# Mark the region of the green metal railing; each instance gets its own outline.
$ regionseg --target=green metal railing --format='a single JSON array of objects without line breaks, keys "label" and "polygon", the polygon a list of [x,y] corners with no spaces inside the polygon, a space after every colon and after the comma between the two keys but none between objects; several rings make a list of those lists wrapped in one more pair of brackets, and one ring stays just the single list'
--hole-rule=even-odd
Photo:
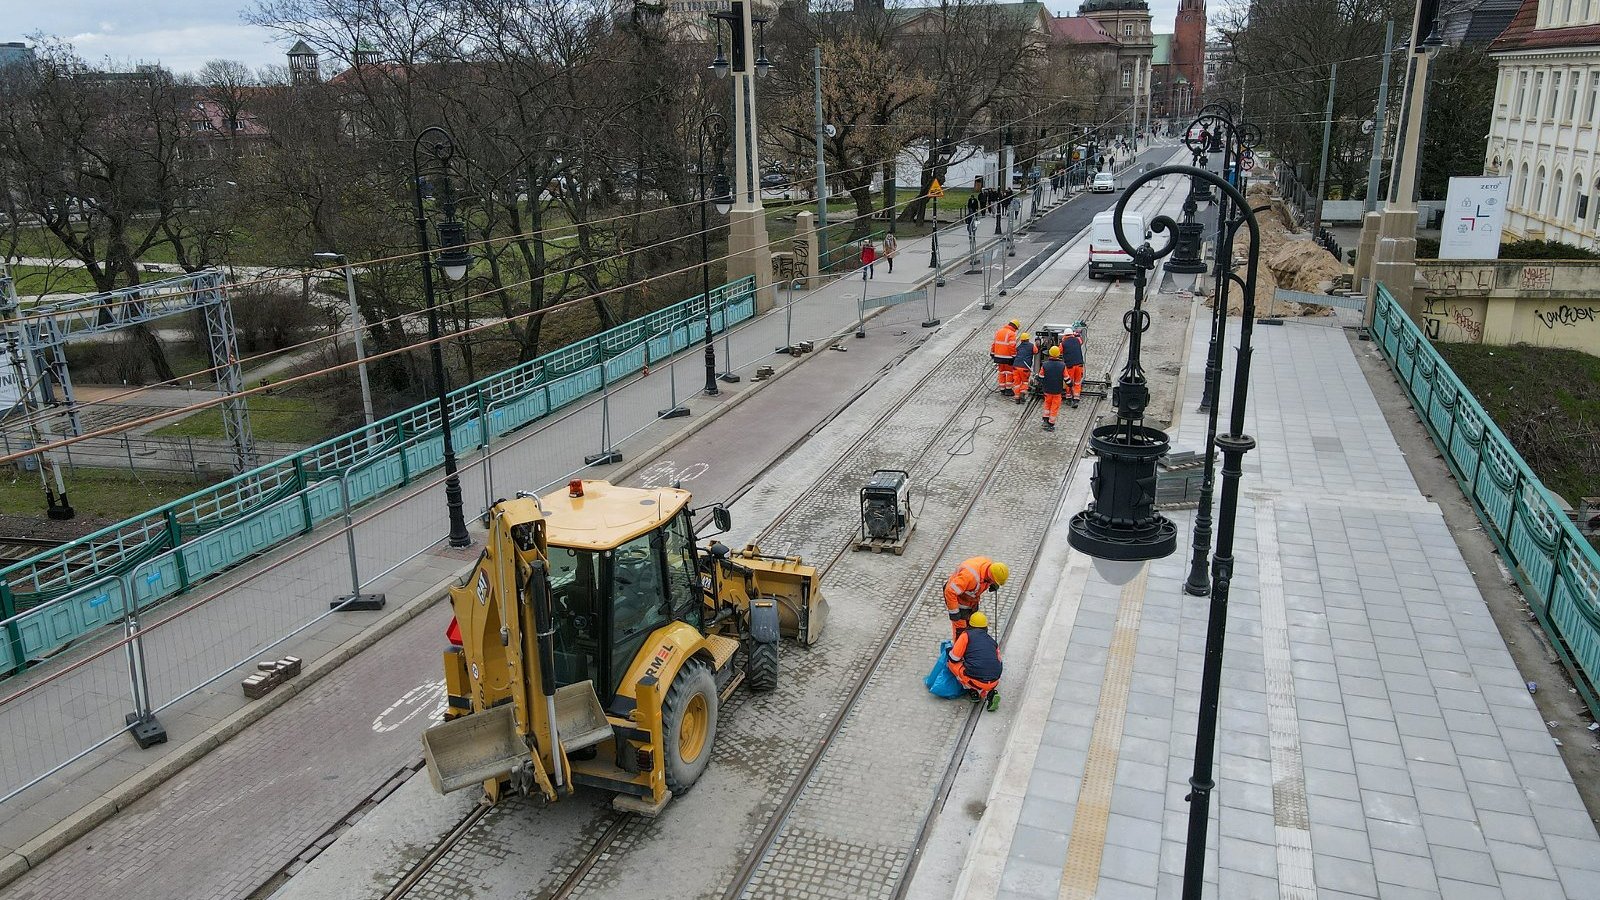
[{"label": "green metal railing", "polygon": [[1600,555],[1579,531],[1478,402],[1390,293],[1378,286],[1373,335],[1411,399],[1413,405],[1522,590],[1528,602],[1574,680],[1591,713],[1600,717],[1597,689],[1600,685]]},{"label": "green metal railing", "polygon": [[[273,462],[0,570],[0,677],[18,669],[28,660],[120,618],[130,600],[139,609],[188,591],[203,581],[312,530],[317,524],[342,514],[339,479],[346,479],[352,507],[404,486],[443,463],[443,443],[436,402],[429,401]],[[490,443],[680,350],[703,336],[706,302],[701,294],[449,392],[453,445],[460,455]],[[756,284],[750,276],[711,290],[711,326],[714,333],[754,316]]]}]

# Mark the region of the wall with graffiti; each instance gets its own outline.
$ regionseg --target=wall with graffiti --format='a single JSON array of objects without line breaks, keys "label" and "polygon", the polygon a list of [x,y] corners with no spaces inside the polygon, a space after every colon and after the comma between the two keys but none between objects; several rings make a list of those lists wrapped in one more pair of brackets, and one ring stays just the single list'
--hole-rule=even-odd
[{"label": "wall with graffiti", "polygon": [[1571,261],[1477,261],[1419,260],[1418,271],[1428,285],[1419,321],[1427,337],[1438,342],[1482,343],[1496,345],[1526,344],[1574,349],[1600,355],[1600,263]]}]

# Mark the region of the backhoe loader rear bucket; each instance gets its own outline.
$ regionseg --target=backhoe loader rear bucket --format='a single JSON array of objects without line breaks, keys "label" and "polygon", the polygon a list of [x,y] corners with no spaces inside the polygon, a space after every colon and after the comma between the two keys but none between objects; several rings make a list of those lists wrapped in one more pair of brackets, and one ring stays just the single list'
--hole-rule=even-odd
[{"label": "backhoe loader rear bucket", "polygon": [[429,728],[422,736],[426,764],[431,782],[440,794],[479,784],[488,779],[508,775],[514,767],[528,760],[531,755],[516,731],[513,705],[507,704],[476,712]]},{"label": "backhoe loader rear bucket", "polygon": [[796,623],[792,633],[784,629],[785,636],[791,637],[808,647],[820,639],[829,615],[829,604],[814,581],[808,596],[808,606],[800,611],[801,621]]}]

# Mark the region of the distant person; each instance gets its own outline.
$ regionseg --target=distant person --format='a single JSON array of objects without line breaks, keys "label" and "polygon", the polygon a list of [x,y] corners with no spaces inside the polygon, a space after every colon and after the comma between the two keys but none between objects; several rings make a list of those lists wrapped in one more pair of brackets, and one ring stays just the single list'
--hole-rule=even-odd
[{"label": "distant person", "polygon": [[887,264],[887,270],[891,275],[894,270],[894,261],[898,248],[898,244],[896,236],[891,232],[884,237],[883,257]]},{"label": "distant person", "polygon": [[1003,662],[997,643],[987,630],[988,618],[982,611],[974,611],[969,618],[966,626],[955,638],[949,653],[948,667],[968,693],[969,699],[975,703],[987,701],[987,710],[998,711],[1000,699],[997,687],[1003,672]]},{"label": "distant person", "polygon": [[874,273],[874,265],[876,258],[876,251],[873,242],[870,240],[863,242],[860,259],[863,273],[863,279],[867,280],[872,278]]}]

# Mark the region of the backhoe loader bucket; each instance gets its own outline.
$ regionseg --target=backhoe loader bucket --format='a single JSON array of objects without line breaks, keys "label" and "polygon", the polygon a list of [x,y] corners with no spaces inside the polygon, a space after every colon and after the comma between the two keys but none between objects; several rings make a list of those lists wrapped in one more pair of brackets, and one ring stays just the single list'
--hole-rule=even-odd
[{"label": "backhoe loader bucket", "polygon": [[505,704],[460,717],[428,729],[422,736],[426,766],[433,786],[441,794],[480,784],[487,779],[505,776],[516,766],[528,760],[531,755],[516,731],[513,705]]},{"label": "backhoe loader bucket", "polygon": [[781,635],[809,646],[819,640],[827,622],[829,607],[821,592],[815,568],[805,564],[796,556],[775,556],[762,554],[759,547],[750,544],[734,556],[740,564],[752,570],[755,593],[776,598],[779,602]]},{"label": "backhoe loader bucket", "polygon": [[829,614],[829,605],[813,581],[807,600],[807,605],[799,609],[792,624],[789,620],[787,604],[780,604],[780,631],[783,636],[794,639],[806,646],[810,646],[820,639]]}]

